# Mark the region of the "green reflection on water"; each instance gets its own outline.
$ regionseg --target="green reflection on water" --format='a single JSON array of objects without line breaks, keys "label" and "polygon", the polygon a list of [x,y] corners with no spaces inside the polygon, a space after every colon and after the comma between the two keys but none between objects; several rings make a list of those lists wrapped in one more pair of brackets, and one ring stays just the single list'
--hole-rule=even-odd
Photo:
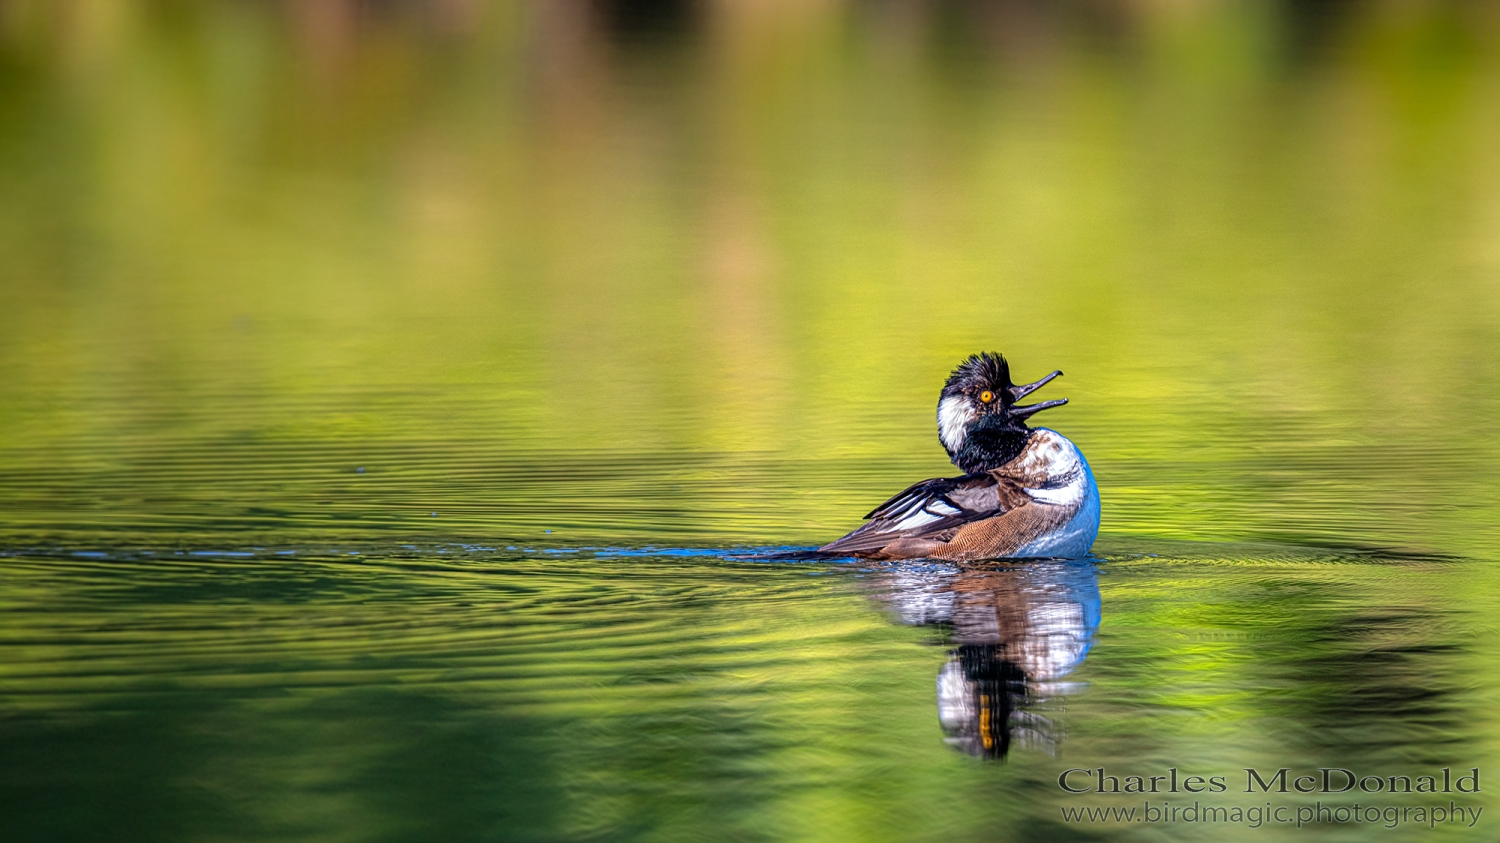
[{"label": "green reflection on water", "polygon": [[[1141,770],[1339,765],[1382,772],[1494,764],[1493,574],[1500,546],[1500,108],[1500,21],[1488,10],[1422,3],[1307,12],[1303,4],[1200,3],[1047,10],[955,4],[706,4],[636,22],[624,4],[113,4],[10,2],[0,8],[0,563],[0,839],[75,839],[107,827],[115,838],[930,839],[1198,838],[1187,828],[1083,830],[1058,826],[1056,773],[1070,764]],[[1054,724],[997,765],[945,747],[933,685],[968,633],[892,622],[893,573],[705,558],[544,556],[503,547],[810,545],[844,533],[874,503],[914,480],[950,472],[932,430],[936,390],[954,362],[977,349],[1004,350],[1022,378],[1061,368],[1069,406],[1048,420],[1088,454],[1104,498],[1099,634],[1064,695],[1029,686],[1016,709]],[[1226,838],[1298,837],[1298,831],[1230,829]]]},{"label": "green reflection on water", "polygon": [[[1054,784],[1065,768],[1102,766],[1117,775],[1227,775],[1235,784],[1214,805],[1311,804],[1312,799],[1244,794],[1242,768],[1341,766],[1382,776],[1495,765],[1493,637],[1476,637],[1494,611],[1495,573],[1483,563],[1401,562],[1185,546],[1171,559],[1123,555],[1101,565],[1021,566],[953,574],[912,566],[831,573],[825,566],[755,563],[730,558],[551,554],[434,547],[399,555],[140,559],[15,558],[6,561],[0,626],[1,788],[6,839],[76,839],[106,827],[118,838],[580,839],[597,837],[690,840],[721,834],[757,839],[1066,839],[1060,807],[1138,804],[1139,797],[1070,797]],[[1091,653],[1048,676],[1020,632],[1007,657],[1035,679],[1006,726],[1014,737],[1005,763],[983,763],[946,746],[934,686],[957,644],[984,642],[976,607],[1014,621],[1048,601],[1099,600],[1104,608]],[[1143,839],[1203,839],[1201,827],[1158,825],[1123,830]],[[1302,838],[1296,828],[1216,828],[1215,839]],[[961,597],[950,629],[906,624],[944,622],[930,599],[952,588]],[[1365,804],[1432,805],[1432,797],[1384,795]],[[1367,827],[1323,827],[1336,838],[1369,839]],[[1404,827],[1390,839],[1430,839],[1427,828]],[[1489,839],[1483,827],[1452,830],[1457,839]],[[1467,806],[1494,807],[1484,794],[1457,798]]]},{"label": "green reflection on water", "polygon": [[980,17],[961,27],[854,7],[750,14],[715,8],[642,42],[585,9],[543,4],[490,9],[291,13],[224,3],[69,14],[22,2],[7,12],[0,117],[0,280],[0,522],[15,541],[83,541],[96,529],[128,542],[391,532],[609,539],[814,543],[843,532],[876,498],[947,467],[933,435],[932,409],[943,374],[964,354],[988,347],[1008,352],[1021,376],[1062,367],[1070,407],[1049,421],[1083,445],[1106,491],[1105,535],[1282,539],[1493,555],[1495,546],[1500,324],[1500,121],[1494,108],[1500,32],[1492,18],[1432,6],[1406,17],[1372,8],[1326,21],[1320,35],[1269,7],[1215,3],[1183,16],[1123,11],[1115,39],[1092,43],[1072,17]]}]

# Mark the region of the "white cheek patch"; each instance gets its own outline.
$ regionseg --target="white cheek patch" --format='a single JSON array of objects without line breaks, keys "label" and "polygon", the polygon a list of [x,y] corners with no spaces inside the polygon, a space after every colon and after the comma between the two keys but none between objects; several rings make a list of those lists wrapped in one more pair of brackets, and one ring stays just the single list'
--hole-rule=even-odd
[{"label": "white cheek patch", "polygon": [[977,414],[967,400],[961,396],[951,396],[940,399],[937,416],[941,441],[950,453],[956,453],[961,450],[965,437],[966,428],[975,418]]}]

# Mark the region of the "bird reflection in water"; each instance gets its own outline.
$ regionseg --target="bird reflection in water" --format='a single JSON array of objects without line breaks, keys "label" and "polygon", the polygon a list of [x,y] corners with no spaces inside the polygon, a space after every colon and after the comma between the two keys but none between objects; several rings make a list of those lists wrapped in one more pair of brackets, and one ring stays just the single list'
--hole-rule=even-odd
[{"label": "bird reflection in water", "polygon": [[880,569],[871,576],[877,584],[877,597],[892,608],[904,624],[943,628],[945,642],[956,646],[937,678],[938,717],[949,744],[978,757],[1003,758],[1013,746],[1053,753],[1062,737],[1061,727],[1042,711],[1078,686],[1060,681],[1083,663],[1101,618],[1096,566],[1086,561],[1039,560],[986,566],[900,563]]}]

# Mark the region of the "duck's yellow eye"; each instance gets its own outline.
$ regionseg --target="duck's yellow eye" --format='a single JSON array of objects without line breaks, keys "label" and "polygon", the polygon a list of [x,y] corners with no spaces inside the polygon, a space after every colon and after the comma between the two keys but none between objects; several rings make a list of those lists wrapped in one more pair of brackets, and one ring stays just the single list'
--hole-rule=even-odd
[{"label": "duck's yellow eye", "polygon": [[994,393],[988,390],[981,392],[979,397],[980,401],[986,404],[991,403],[994,399]]}]

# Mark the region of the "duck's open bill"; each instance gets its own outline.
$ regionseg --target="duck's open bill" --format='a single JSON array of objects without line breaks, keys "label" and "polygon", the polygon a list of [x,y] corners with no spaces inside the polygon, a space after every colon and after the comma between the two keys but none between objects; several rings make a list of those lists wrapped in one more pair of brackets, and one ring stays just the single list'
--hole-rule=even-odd
[{"label": "duck's open bill", "polygon": [[1024,406],[1014,406],[1009,409],[1009,414],[1014,417],[1018,417],[1025,418],[1043,410],[1064,405],[1069,402],[1067,398],[1061,398]]},{"label": "duck's open bill", "polygon": [[1056,370],[1037,381],[1026,385],[1018,385],[1010,386],[1009,390],[1012,402],[1018,401],[1033,392],[1039,389],[1054,379],[1064,374],[1061,370]]}]

